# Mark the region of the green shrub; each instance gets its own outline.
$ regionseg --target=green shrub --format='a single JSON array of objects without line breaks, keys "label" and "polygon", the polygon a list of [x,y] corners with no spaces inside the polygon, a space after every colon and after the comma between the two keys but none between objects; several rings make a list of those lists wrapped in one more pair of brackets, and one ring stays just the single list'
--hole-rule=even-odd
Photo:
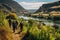
[{"label": "green shrub", "polygon": [[34,21],[31,20],[30,19],[28,23],[30,24],[29,28],[30,26],[30,29],[28,29],[26,35],[24,36],[22,40],[60,40],[60,30],[59,28],[57,32],[52,26],[47,26],[43,25],[39,27],[42,27],[39,29],[37,25]]},{"label": "green shrub", "polygon": [[3,24],[4,16],[4,14],[1,10],[0,13],[0,26],[4,25]]},{"label": "green shrub", "polygon": [[4,12],[2,11],[0,11],[0,40],[13,40],[12,33],[12,31],[9,26],[8,21],[4,18],[6,17]]}]

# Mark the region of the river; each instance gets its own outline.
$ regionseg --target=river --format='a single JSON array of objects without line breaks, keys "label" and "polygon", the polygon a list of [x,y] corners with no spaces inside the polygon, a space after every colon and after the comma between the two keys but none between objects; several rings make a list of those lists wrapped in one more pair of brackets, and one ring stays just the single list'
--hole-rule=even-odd
[{"label": "river", "polygon": [[42,19],[30,17],[24,16],[19,16],[19,18],[21,18],[25,20],[29,20],[30,19],[38,21],[42,21],[44,24],[53,26],[55,24],[59,26],[60,26],[60,24],[57,24],[50,20]]}]

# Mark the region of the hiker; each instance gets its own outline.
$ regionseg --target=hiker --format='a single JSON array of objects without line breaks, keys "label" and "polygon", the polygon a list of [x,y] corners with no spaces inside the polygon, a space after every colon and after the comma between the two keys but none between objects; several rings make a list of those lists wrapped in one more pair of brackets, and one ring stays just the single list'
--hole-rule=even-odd
[{"label": "hiker", "polygon": [[19,25],[20,27],[21,32],[20,30],[21,33],[23,29],[23,23],[21,21]]},{"label": "hiker", "polygon": [[15,32],[16,28],[17,30],[18,22],[16,20],[12,22],[13,32]]},{"label": "hiker", "polygon": [[59,27],[59,26],[55,24],[54,23],[53,28],[55,28],[56,31]]},{"label": "hiker", "polygon": [[45,23],[41,23],[45,26],[47,25]]},{"label": "hiker", "polygon": [[12,23],[11,18],[9,18],[8,22],[11,29],[11,25]]}]

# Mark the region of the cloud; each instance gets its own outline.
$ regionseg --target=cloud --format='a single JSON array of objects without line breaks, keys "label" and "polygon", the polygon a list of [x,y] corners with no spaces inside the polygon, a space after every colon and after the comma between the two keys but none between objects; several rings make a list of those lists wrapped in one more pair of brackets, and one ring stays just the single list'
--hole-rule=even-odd
[{"label": "cloud", "polygon": [[19,4],[25,8],[26,9],[37,9],[41,6],[43,6],[41,5],[48,2],[20,2]]}]

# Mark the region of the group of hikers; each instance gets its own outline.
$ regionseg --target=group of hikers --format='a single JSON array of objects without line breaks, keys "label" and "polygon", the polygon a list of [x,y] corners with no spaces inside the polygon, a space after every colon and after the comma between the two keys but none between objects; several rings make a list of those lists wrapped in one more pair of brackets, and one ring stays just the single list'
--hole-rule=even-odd
[{"label": "group of hikers", "polygon": [[[19,26],[20,28],[20,32],[18,33],[22,32],[23,28],[23,25],[24,27],[22,20],[19,24],[18,26],[18,21],[16,20],[12,21],[10,17],[8,21],[10,28],[12,27],[14,33],[15,31],[18,27]],[[58,26],[57,25],[53,25],[54,28],[57,29],[58,29]],[[38,28],[40,28],[40,24],[39,23]],[[45,26],[45,24],[43,22],[42,24]]]},{"label": "group of hikers", "polygon": [[[14,33],[17,28],[18,26],[18,21],[16,20],[12,21],[10,18],[8,21],[10,28],[12,27]],[[22,20],[19,24],[20,30],[21,33],[23,29],[23,25]]]}]

